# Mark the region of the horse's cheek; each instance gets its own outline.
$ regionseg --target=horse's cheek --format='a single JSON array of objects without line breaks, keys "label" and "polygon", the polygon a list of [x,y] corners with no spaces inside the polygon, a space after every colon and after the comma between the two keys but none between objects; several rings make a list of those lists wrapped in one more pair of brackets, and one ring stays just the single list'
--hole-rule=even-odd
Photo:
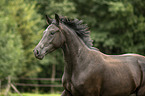
[{"label": "horse's cheek", "polygon": [[59,48],[61,44],[61,41],[59,37],[57,36],[59,35],[57,35],[52,42],[55,48]]}]

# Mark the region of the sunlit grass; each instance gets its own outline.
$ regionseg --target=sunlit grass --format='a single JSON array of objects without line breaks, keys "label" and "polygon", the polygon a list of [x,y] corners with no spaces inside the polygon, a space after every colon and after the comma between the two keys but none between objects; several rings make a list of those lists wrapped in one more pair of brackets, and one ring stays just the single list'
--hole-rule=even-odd
[{"label": "sunlit grass", "polygon": [[[22,93],[22,96],[60,96],[60,94],[38,94],[32,93],[34,94],[30,93]],[[14,93],[16,94],[11,94],[11,96],[19,96],[21,95]]]}]

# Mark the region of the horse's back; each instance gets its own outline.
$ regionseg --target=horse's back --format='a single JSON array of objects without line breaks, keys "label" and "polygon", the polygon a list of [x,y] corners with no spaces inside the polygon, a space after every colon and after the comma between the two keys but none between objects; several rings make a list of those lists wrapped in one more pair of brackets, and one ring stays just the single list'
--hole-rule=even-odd
[{"label": "horse's back", "polygon": [[136,61],[137,59],[137,63],[140,68],[141,76],[141,77],[140,80],[141,78],[140,85],[137,89],[136,92],[137,90],[136,94],[137,92],[137,96],[145,96],[145,56],[144,56],[137,54],[126,54],[124,55],[134,58],[132,59]]},{"label": "horse's back", "polygon": [[138,63],[140,66],[142,74],[141,77],[141,84],[139,88],[138,89],[137,96],[145,96],[145,57],[141,55],[137,55],[138,61]]},{"label": "horse's back", "polygon": [[[143,64],[144,61],[142,61],[142,66],[139,62],[140,55],[132,54],[125,54],[123,55],[109,55],[104,59],[106,63],[105,77],[104,88],[103,87],[104,92],[103,95],[106,96],[114,96],[114,95],[121,96],[127,96],[131,93],[132,93],[136,92],[139,87],[140,87],[142,79],[142,70],[145,69],[145,64]],[[110,95],[107,95],[108,93],[109,91],[110,93]],[[111,92],[113,89],[114,91],[111,94]],[[106,92],[106,95],[105,94]],[[119,94],[121,95],[118,95]]]}]

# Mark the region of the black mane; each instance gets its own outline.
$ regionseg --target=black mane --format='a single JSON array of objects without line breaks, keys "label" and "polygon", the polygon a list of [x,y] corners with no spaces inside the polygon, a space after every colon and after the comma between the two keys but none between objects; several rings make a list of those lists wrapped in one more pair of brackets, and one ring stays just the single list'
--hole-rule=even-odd
[{"label": "black mane", "polygon": [[90,30],[89,32],[88,27],[85,23],[84,25],[82,20],[74,19],[71,20],[67,18],[63,17],[60,18],[61,23],[63,23],[69,27],[75,30],[76,33],[83,41],[89,48],[91,48],[93,44],[92,45],[93,40],[91,40],[90,35]]}]

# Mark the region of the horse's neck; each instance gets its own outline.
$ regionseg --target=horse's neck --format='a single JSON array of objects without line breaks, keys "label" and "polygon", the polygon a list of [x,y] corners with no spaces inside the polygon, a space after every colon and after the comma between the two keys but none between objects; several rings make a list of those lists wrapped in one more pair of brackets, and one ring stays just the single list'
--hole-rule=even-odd
[{"label": "horse's neck", "polygon": [[[63,50],[65,60],[66,64],[65,65],[64,72],[68,74],[70,76],[71,76],[74,69],[79,63],[78,60],[82,52],[84,54],[88,49],[84,43],[76,34],[76,33],[71,32],[67,32],[65,33],[66,41],[62,48]],[[84,58],[86,57],[84,56],[83,56]]]}]

